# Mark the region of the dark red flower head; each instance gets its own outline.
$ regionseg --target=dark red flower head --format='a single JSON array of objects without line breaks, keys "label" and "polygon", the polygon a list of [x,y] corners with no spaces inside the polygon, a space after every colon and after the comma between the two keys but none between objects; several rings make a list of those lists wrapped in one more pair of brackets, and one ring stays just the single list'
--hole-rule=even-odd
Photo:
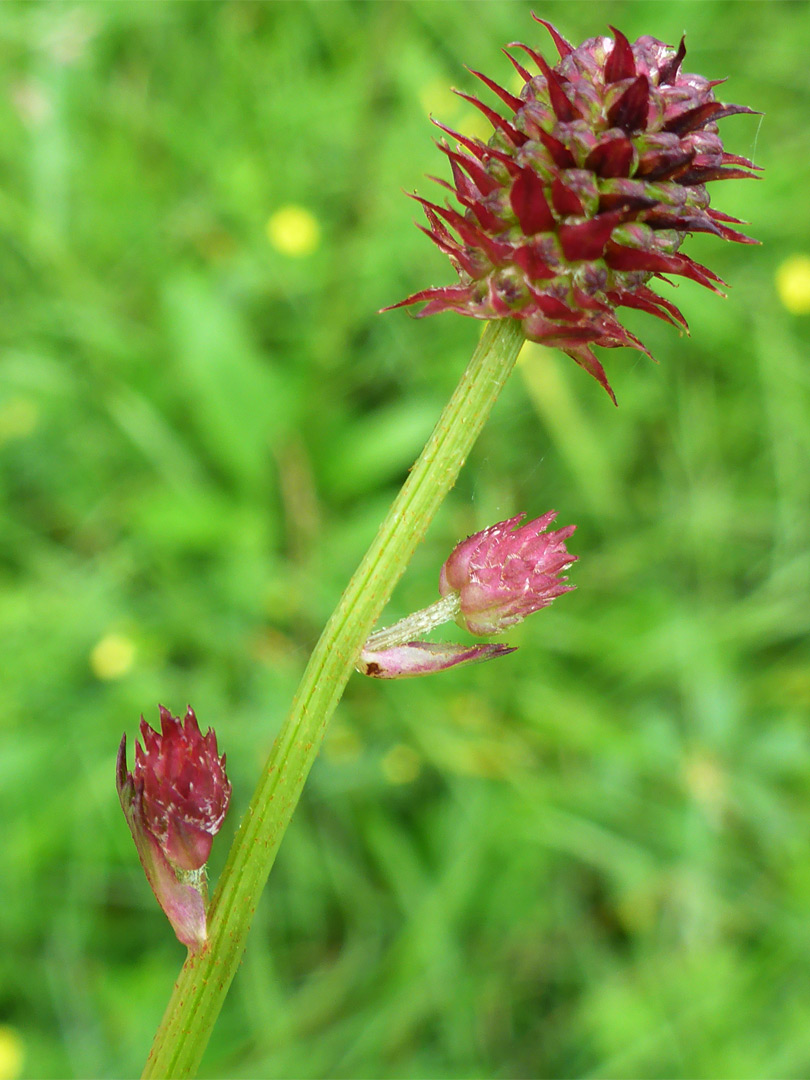
[{"label": "dark red flower head", "polygon": [[206,907],[207,889],[205,868],[215,834],[220,830],[230,801],[231,786],[225,773],[225,755],[219,756],[213,730],[202,736],[193,710],[189,706],[183,722],[160,705],[161,732],[157,732],[141,717],[140,730],[143,748],[136,742],[134,772],[126,772],[126,734],[121,740],[117,764],[117,786],[119,797],[147,879],[180,940],[192,950],[199,949],[206,939]]},{"label": "dark red flower head", "polygon": [[168,710],[159,706],[161,730],[158,734],[142,717],[140,727],[143,749],[136,741],[134,782],[142,787],[143,824],[162,846],[170,862],[184,870],[198,869],[207,862],[214,837],[223,823],[231,795],[231,786],[225,774],[225,755],[218,757],[216,736],[212,728],[202,737],[193,709],[189,706],[183,721],[172,716]]},{"label": "dark red flower head", "polygon": [[484,319],[520,318],[527,338],[562,349],[613,394],[592,346],[646,348],[619,322],[615,311],[622,306],[640,309],[686,329],[686,322],[676,306],[647,287],[651,280],[679,274],[718,292],[718,275],[678,251],[686,233],[697,231],[740,242],[755,242],[728,226],[740,221],[710,207],[708,181],[753,177],[754,163],[724,151],[716,123],[721,117],[753,110],[716,101],[713,88],[721,81],[683,72],[684,41],[676,49],[645,35],[632,44],[617,30],[574,47],[547,21],[538,19],[549,30],[560,57],[555,67],[527,45],[515,44],[539,70],[534,74],[507,53],[524,84],[519,98],[479,72],[472,72],[499,98],[507,117],[472,96],[461,94],[490,120],[495,131],[487,144],[437,124],[457,145],[438,144],[450,162],[453,184],[439,181],[453,193],[461,210],[413,196],[422,204],[429,224],[423,230],[450,258],[460,278],[459,285],[423,289],[393,307],[427,302],[420,315],[450,310]]}]

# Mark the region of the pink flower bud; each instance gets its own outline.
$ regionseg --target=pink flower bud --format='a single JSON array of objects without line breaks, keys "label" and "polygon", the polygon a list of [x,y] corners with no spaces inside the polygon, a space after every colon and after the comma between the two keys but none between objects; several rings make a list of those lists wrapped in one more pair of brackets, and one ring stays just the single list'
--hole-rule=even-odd
[{"label": "pink flower bud", "polygon": [[515,528],[527,515],[521,514],[483,530],[457,545],[442,568],[438,590],[442,596],[458,594],[460,610],[457,622],[471,633],[481,635],[498,633],[519,622],[533,612],[548,605],[558,596],[574,588],[559,574],[577,559],[566,550],[565,541],[576,530],[574,525],[548,533],[546,529],[556,519],[556,512],[550,511],[541,517]]},{"label": "pink flower bud", "polygon": [[143,748],[136,742],[134,772],[126,772],[126,734],[120,745],[117,766],[117,790],[148,881],[180,940],[194,951],[205,941],[206,865],[215,834],[221,829],[231,795],[231,786],[225,774],[225,756],[219,757],[214,730],[202,737],[194,712],[189,706],[183,722],[160,705],[161,733],[156,732],[142,717],[140,728]]},{"label": "pink flower bud", "polygon": [[376,651],[364,649],[356,667],[361,673],[373,678],[384,679],[397,679],[415,677],[430,674],[463,664],[481,662],[513,652],[515,648],[506,645],[490,644],[469,646],[446,643],[438,643],[414,641]]}]

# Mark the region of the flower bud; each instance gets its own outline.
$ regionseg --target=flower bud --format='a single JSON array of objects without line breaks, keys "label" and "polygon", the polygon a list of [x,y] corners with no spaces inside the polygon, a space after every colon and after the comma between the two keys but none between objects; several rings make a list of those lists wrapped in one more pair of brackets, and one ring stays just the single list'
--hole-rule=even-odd
[{"label": "flower bud", "polygon": [[144,745],[135,745],[135,768],[130,774],[126,769],[126,734],[121,741],[117,763],[117,787],[121,803],[150,886],[171,922],[179,939],[195,952],[206,938],[205,913],[207,894],[205,869],[215,834],[220,830],[230,801],[231,786],[225,773],[225,755],[218,756],[216,737],[212,729],[202,737],[194,712],[189,706],[183,722],[160,705],[161,733],[156,732],[141,716],[140,733]]},{"label": "flower bud", "polygon": [[457,545],[443,566],[438,589],[443,597],[457,594],[459,605],[458,623],[473,634],[482,635],[498,633],[521,621],[529,614],[548,605],[558,596],[574,588],[560,574],[577,559],[566,550],[565,541],[576,530],[574,525],[551,532],[545,532],[557,515],[551,511],[541,517],[515,528],[527,515],[521,514],[483,530]]}]

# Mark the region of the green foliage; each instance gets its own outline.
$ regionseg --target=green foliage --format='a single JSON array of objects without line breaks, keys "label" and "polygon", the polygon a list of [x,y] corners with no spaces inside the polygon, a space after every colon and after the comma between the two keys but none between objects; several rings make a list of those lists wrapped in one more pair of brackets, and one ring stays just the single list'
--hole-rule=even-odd
[{"label": "green foliage", "polygon": [[[190,702],[227,753],[235,804],[211,863],[214,876],[315,639],[473,349],[477,325],[448,315],[420,322],[376,309],[453,274],[416,228],[402,189],[430,191],[423,174],[443,172],[425,110],[456,126],[470,117],[442,88],[474,89],[464,63],[509,80],[499,46],[516,38],[547,45],[522,3],[6,3],[0,12],[0,457],[1,821],[0,1019],[23,1039],[25,1077],[136,1074],[183,956],[143,879],[114,789],[114,758],[122,730]],[[687,29],[688,69],[730,80],[720,94],[768,114],[723,121],[728,148],[767,166],[764,182],[715,184],[714,204],[749,221],[761,250],[694,237],[688,250],[734,286],[725,302],[686,282],[677,292],[692,338],[639,316],[633,323],[661,365],[620,349],[604,357],[620,408],[567,359],[532,346],[392,603],[391,619],[434,600],[439,566],[460,536],[522,510],[578,523],[574,592],[508,635],[521,651],[500,661],[406,684],[352,680],[272,874],[242,967],[206,1058],[205,1075],[247,1077],[806,1076],[810,1068],[809,813],[810,324],[780,305],[773,275],[786,256],[810,252],[805,173],[810,153],[810,10],[805,3],[615,3],[538,8],[575,41],[616,26],[674,42]],[[287,255],[268,239],[267,220],[289,203],[308,209],[321,228],[311,254]]]}]

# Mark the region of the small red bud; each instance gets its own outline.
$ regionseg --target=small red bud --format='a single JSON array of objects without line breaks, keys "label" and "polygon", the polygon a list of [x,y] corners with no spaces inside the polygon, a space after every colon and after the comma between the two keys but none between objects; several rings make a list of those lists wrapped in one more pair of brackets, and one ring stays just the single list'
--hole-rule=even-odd
[{"label": "small red bud", "polygon": [[134,772],[126,772],[126,734],[122,739],[117,760],[117,787],[121,803],[150,886],[171,922],[179,939],[194,952],[205,941],[206,866],[215,834],[220,830],[230,801],[231,786],[225,773],[225,755],[219,756],[214,730],[202,736],[193,710],[189,706],[183,722],[160,705],[160,734],[141,718],[140,731],[143,747],[136,742]]}]

